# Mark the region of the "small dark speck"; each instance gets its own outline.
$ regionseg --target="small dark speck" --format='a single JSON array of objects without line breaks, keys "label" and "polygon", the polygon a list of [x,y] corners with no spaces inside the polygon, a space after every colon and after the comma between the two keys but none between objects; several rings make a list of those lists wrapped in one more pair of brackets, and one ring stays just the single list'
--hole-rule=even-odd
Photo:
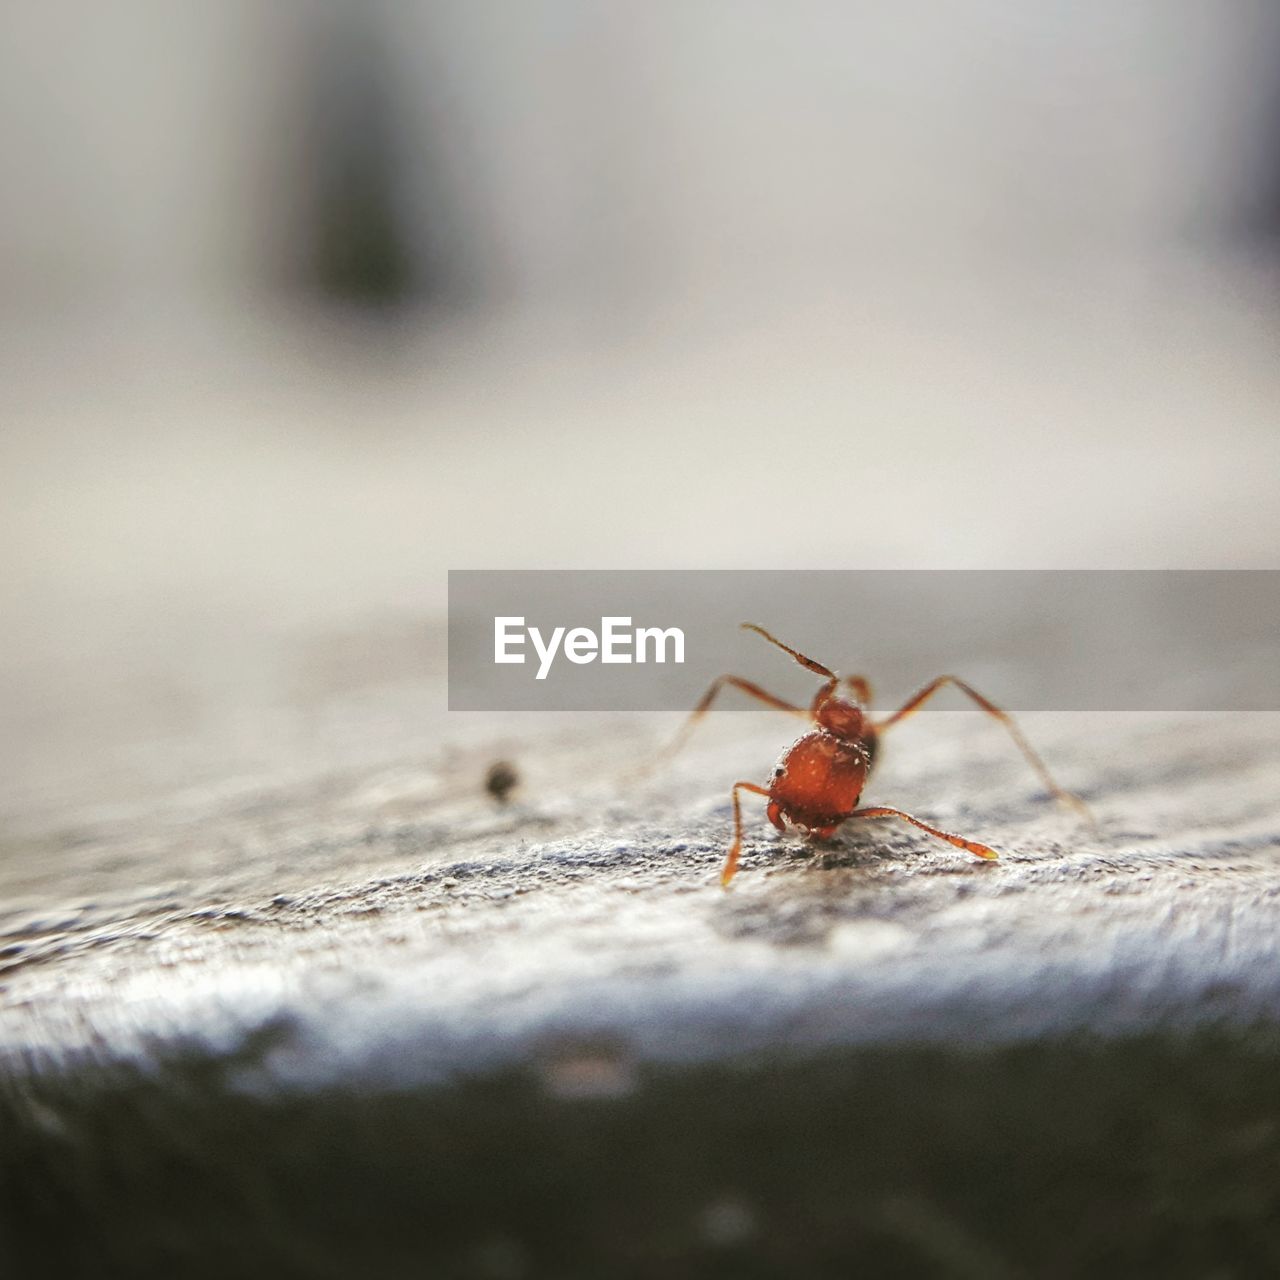
[{"label": "small dark speck", "polygon": [[485,777],[485,788],[491,796],[500,803],[505,803],[509,794],[519,783],[519,776],[512,764],[504,760],[499,760],[490,765]]}]

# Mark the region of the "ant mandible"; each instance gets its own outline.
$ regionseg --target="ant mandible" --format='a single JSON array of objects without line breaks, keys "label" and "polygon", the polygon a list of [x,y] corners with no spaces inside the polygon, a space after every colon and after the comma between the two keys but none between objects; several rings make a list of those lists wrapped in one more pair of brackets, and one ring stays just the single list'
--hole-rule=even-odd
[{"label": "ant mandible", "polygon": [[[896,817],[980,858],[993,859],[999,855],[985,844],[943,831],[901,810],[882,806],[858,808],[858,801],[873,766],[881,733],[914,713],[941,688],[951,684],[969,696],[981,709],[1002,723],[1054,798],[1077,809],[1091,823],[1092,817],[1082,800],[1058,786],[1010,716],[959,678],[949,675],[939,676],[919,690],[893,714],[877,722],[870,716],[871,686],[863,676],[842,676],[785,644],[757,624],[743,622],[742,627],[760,635],[824,681],[807,709],[782,700],[750,681],[728,674],[715,679],[667,751],[674,754],[705,714],[724,685],[730,685],[773,708],[808,719],[818,726],[797,739],[779,758],[767,788],[742,780],[733,786],[734,838],[721,872],[721,884],[727,887],[738,869],[742,838],[740,790],[768,798],[767,818],[781,832],[786,819],[816,838],[829,838],[841,823],[851,818]],[[846,686],[852,699],[836,695]]]}]

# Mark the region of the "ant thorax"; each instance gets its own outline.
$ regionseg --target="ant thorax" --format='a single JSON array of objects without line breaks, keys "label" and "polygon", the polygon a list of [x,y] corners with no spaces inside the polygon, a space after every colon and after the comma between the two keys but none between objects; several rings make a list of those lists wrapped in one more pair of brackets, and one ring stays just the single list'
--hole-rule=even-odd
[{"label": "ant thorax", "polygon": [[864,737],[864,713],[861,707],[845,700],[833,697],[821,703],[816,709],[815,718],[819,725],[835,736],[847,740],[856,741]]}]

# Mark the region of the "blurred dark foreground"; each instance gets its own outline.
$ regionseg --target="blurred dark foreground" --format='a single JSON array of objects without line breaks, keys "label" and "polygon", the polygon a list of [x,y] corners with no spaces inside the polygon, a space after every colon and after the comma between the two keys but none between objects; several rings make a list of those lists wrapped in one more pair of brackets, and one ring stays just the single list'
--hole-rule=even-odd
[{"label": "blurred dark foreground", "polygon": [[550,1096],[536,1075],[515,1070],[407,1092],[330,1091],[264,1101],[235,1086],[237,1063],[177,1054],[144,1075],[83,1070],[51,1079],[4,1082],[0,1174],[8,1207],[0,1252],[3,1275],[400,1277],[785,1276],[1259,1276],[1280,1268],[1280,1038],[1272,1030],[1068,1041],[968,1052],[902,1047],[703,1067],[644,1070],[624,1096]]}]

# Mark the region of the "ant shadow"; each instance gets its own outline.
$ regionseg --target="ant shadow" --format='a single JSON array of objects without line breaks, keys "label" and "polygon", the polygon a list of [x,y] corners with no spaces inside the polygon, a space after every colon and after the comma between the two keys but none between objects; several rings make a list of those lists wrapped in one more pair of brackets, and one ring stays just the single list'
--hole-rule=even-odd
[{"label": "ant shadow", "polygon": [[827,837],[802,836],[792,832],[778,835],[774,841],[760,840],[748,847],[739,874],[748,876],[763,871],[772,879],[783,870],[802,873],[861,872],[880,877],[880,873],[914,874],[989,874],[1000,866],[1000,860],[949,856],[947,850],[937,850],[925,839],[915,839],[909,834],[889,836],[875,830],[848,826]]},{"label": "ant shadow", "polygon": [[739,872],[713,912],[713,929],[725,939],[764,941],[774,945],[823,948],[837,928],[858,922],[898,922],[912,915],[938,878],[969,880],[998,874],[999,861],[953,858],[906,837],[887,839],[870,830],[841,832],[827,838],[808,838],[791,833],[753,842],[746,850]]},{"label": "ant shadow", "polygon": [[1000,859],[973,858],[938,847],[926,839],[913,838],[910,834],[886,838],[883,833],[865,829],[845,828],[828,838],[808,839],[796,853],[796,858],[819,870],[901,868],[912,874],[988,875],[1000,866]]}]

